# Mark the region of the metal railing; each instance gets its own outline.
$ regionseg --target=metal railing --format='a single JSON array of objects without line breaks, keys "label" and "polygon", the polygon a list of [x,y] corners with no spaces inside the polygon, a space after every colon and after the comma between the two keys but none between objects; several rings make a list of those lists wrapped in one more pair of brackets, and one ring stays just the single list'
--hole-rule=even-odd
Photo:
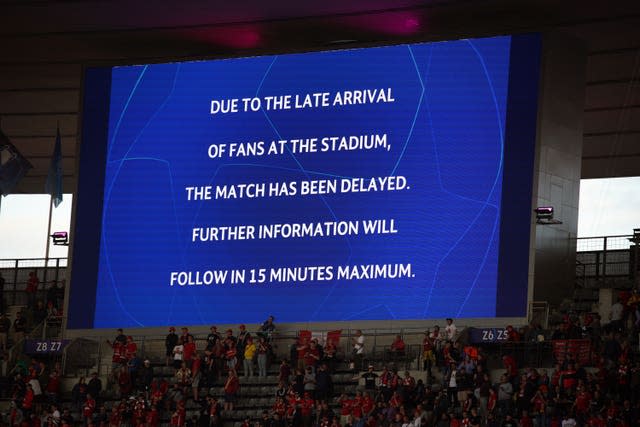
[{"label": "metal railing", "polygon": [[[39,280],[39,286],[36,296],[37,299],[46,300],[47,290],[53,280],[59,286],[67,283],[67,258],[51,258],[47,260],[43,258],[35,258],[33,259],[0,259],[0,274],[5,282],[4,289],[0,289],[5,305],[27,305],[27,296],[25,292],[30,272],[35,272]],[[63,288],[58,292],[62,294]]]},{"label": "metal railing", "polygon": [[628,278],[633,275],[631,249],[635,247],[632,244],[633,235],[616,235],[612,236],[586,237],[576,239],[576,279],[585,285],[589,279],[599,280],[610,278]]},{"label": "metal railing", "polygon": [[[365,362],[373,358],[379,361],[396,361],[407,367],[412,366],[417,366],[417,359],[421,354],[420,348],[426,327],[419,328],[375,329],[361,329],[365,339]],[[103,337],[85,336],[73,340],[64,350],[63,363],[63,370],[64,374],[81,373],[86,373],[90,370],[96,371],[101,375],[107,375],[111,373],[111,365],[112,349]],[[137,344],[139,357],[150,359],[153,363],[165,363],[165,335],[133,335],[134,342]],[[299,331],[276,331],[272,339],[272,345],[276,359],[289,358],[290,347],[294,343]],[[339,359],[351,359],[352,340],[355,336],[356,329],[342,329],[339,346],[337,351]],[[400,335],[406,344],[406,350],[404,357],[394,357],[387,352],[393,339],[396,335]],[[206,334],[193,334],[199,351],[203,349],[206,341]],[[320,330],[314,329],[311,336],[318,339],[321,344],[330,330]],[[460,336],[463,336],[464,327],[459,327]]]}]

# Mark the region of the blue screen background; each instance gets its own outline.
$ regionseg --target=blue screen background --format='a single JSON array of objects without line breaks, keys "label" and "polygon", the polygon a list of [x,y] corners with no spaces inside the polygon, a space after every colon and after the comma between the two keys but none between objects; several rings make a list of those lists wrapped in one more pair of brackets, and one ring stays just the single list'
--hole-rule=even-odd
[{"label": "blue screen background", "polygon": [[[210,61],[118,67],[112,71],[94,327],[257,322],[274,313],[279,322],[496,316],[498,265],[511,37],[493,38],[327,52]],[[194,287],[169,287],[170,271],[301,266],[380,264],[411,263],[415,277],[399,279],[252,284]],[[391,176],[406,176],[410,190],[231,200],[187,201],[185,186],[355,177]],[[192,227],[363,219],[395,219],[398,234],[191,243]],[[387,133],[391,150],[351,151],[210,159],[207,155],[209,144],[376,133]],[[210,115],[210,99],[297,94],[391,87],[395,103]],[[526,294],[526,283],[518,284]]]}]

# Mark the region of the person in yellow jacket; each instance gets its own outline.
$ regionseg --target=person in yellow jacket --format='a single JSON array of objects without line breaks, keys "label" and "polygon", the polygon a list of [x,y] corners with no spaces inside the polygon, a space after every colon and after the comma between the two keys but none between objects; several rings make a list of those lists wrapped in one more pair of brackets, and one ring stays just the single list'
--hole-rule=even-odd
[{"label": "person in yellow jacket", "polygon": [[257,349],[255,344],[252,338],[248,338],[244,351],[244,358],[243,362],[244,368],[244,376],[247,377],[253,376],[254,374],[253,360],[256,354]]}]

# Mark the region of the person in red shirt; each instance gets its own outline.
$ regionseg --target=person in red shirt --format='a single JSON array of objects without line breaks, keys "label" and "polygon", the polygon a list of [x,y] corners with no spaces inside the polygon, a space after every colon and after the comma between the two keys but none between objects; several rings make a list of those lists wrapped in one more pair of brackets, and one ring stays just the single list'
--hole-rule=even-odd
[{"label": "person in red shirt", "polygon": [[351,418],[350,419],[353,404],[353,400],[349,398],[346,394],[343,393],[338,401],[341,407],[340,412],[340,425],[342,426],[350,424]]},{"label": "person in red shirt", "polygon": [[26,288],[26,292],[27,294],[28,306],[33,309],[36,305],[36,298],[37,292],[39,285],[39,280],[37,275],[35,271],[29,273],[29,277],[27,281]]},{"label": "person in red shirt", "polygon": [[35,396],[31,383],[26,383],[26,391],[24,396],[22,400],[22,405],[23,419],[28,420],[31,414],[33,408]]},{"label": "person in red shirt", "polygon": [[435,355],[435,344],[433,340],[430,335],[430,331],[428,329],[424,334],[422,345],[423,355],[423,370],[427,371],[428,378],[433,378],[432,371],[431,372],[432,366],[436,364]]},{"label": "person in red shirt", "polygon": [[520,427],[534,427],[533,421],[531,417],[529,416],[528,411],[524,410],[523,409],[522,414],[520,421]]},{"label": "person in red shirt", "polygon": [[305,426],[311,426],[311,419],[312,411],[314,407],[315,403],[314,399],[311,396],[309,392],[305,392],[304,396],[300,403],[300,409],[304,427]]},{"label": "person in red shirt", "polygon": [[145,415],[146,409],[145,400],[143,395],[140,395],[136,400],[133,407],[133,425],[136,426],[142,425],[143,427],[146,417],[146,413]]},{"label": "person in red shirt", "polygon": [[191,367],[192,362],[194,355],[196,352],[196,346],[195,341],[193,336],[189,334],[186,337],[186,341],[183,345],[183,361],[187,363],[187,367]]},{"label": "person in red shirt", "polygon": [[57,402],[58,397],[60,392],[60,378],[57,370],[53,370],[49,377],[49,381],[47,383],[45,390],[47,396],[50,402]]},{"label": "person in red shirt", "polygon": [[362,418],[362,395],[360,391],[357,391],[355,396],[352,402],[351,411],[352,420],[353,419],[358,419],[358,420]]},{"label": "person in red shirt", "polygon": [[561,372],[560,380],[560,384],[563,390],[568,394],[572,394],[577,384],[577,380],[576,376],[577,372],[574,368],[574,365],[571,363],[569,363],[564,371]]},{"label": "person in red shirt", "polygon": [[489,396],[487,402],[487,413],[493,413],[496,407],[497,403],[497,394],[493,387],[492,386],[489,390]]},{"label": "person in red shirt", "polygon": [[583,424],[586,422],[591,402],[591,395],[584,386],[581,385],[576,388],[576,395],[574,405],[576,420],[579,424]]},{"label": "person in red shirt", "polygon": [[396,336],[389,349],[389,354],[392,358],[395,357],[404,357],[405,353],[405,344],[403,340],[400,335],[396,335]]},{"label": "person in red shirt", "polygon": [[282,398],[280,397],[276,397],[276,400],[272,408],[273,412],[279,416],[282,420],[285,416],[286,412],[286,404]]},{"label": "person in red shirt", "polygon": [[515,342],[520,341],[520,335],[517,330],[514,329],[513,326],[509,325],[506,327],[507,337],[507,341]]},{"label": "person in red shirt", "polygon": [[[535,394],[531,400],[531,403],[534,417],[535,417],[537,426],[546,426],[546,411],[547,403],[542,391],[542,389],[538,389]],[[541,385],[540,388],[545,387]]]},{"label": "person in red shirt", "polygon": [[152,405],[150,409],[146,412],[145,416],[145,420],[146,426],[144,427],[157,427],[159,424],[159,412],[156,405]]},{"label": "person in red shirt", "polygon": [[462,427],[461,421],[456,414],[452,414],[449,425],[449,427]]},{"label": "person in red shirt", "polygon": [[298,338],[298,343],[296,348],[297,354],[297,366],[301,371],[305,371],[305,357],[307,352],[309,348],[309,344],[306,339],[302,338]]},{"label": "person in red shirt", "polygon": [[238,393],[240,386],[239,380],[235,371],[236,370],[229,370],[229,374],[224,386],[225,399],[224,408],[227,411],[232,411],[236,400],[237,391]]},{"label": "person in red shirt", "polygon": [[96,404],[95,400],[93,398],[90,394],[87,394],[85,402],[84,402],[82,414],[84,421],[85,419],[85,424],[88,424],[92,419],[94,411],[95,413]]},{"label": "person in red shirt", "polygon": [[177,405],[176,409],[171,416],[170,421],[170,425],[173,427],[184,427],[186,420],[186,413],[185,404],[184,400],[180,400]]},{"label": "person in red shirt", "polygon": [[191,366],[192,383],[191,381],[193,397],[194,401],[199,401],[199,385],[202,375],[202,360],[199,354],[195,352]]},{"label": "person in red shirt", "polygon": [[510,355],[504,355],[502,359],[503,361],[503,365],[505,368],[507,372],[507,376],[508,376],[511,382],[513,382],[513,380],[517,375],[518,374],[517,365],[515,359]]},{"label": "person in red shirt", "polygon": [[127,362],[131,360],[136,356],[137,352],[137,344],[133,341],[133,337],[131,336],[127,336],[127,341],[125,347],[125,354],[124,356]]},{"label": "person in red shirt", "polygon": [[374,401],[368,392],[364,392],[361,403],[362,412],[364,417],[367,418],[370,416],[375,408],[375,403]]},{"label": "person in red shirt", "polygon": [[395,393],[394,391],[389,401],[389,406],[396,409],[397,411],[402,405],[402,400],[400,396],[397,391]]},{"label": "person in red shirt", "polygon": [[320,351],[317,344],[317,340],[312,340],[309,345],[304,354],[304,360],[305,368],[311,366],[314,373],[317,364],[320,359]]}]

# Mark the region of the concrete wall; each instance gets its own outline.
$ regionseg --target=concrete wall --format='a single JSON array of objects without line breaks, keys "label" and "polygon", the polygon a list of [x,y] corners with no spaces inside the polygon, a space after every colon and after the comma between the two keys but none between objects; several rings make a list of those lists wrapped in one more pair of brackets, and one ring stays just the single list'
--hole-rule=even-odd
[{"label": "concrete wall", "polygon": [[535,267],[533,297],[534,301],[547,301],[553,305],[572,295],[575,272],[575,238],[577,234],[579,188],[581,175],[582,139],[584,115],[584,91],[587,55],[586,47],[579,41],[551,33],[544,36],[538,123],[538,138],[534,181],[533,206],[554,206],[555,216],[563,224],[553,225],[535,225]]}]

